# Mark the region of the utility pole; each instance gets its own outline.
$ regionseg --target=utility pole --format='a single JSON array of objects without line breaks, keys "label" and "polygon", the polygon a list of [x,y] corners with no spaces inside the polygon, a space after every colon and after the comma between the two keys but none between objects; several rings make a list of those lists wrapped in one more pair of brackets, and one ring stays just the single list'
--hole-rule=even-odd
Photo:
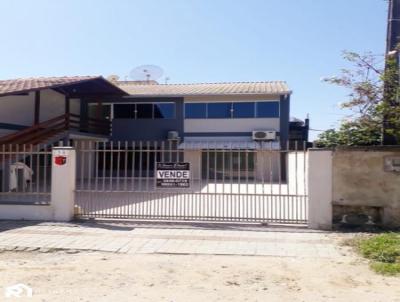
[{"label": "utility pole", "polygon": [[[400,45],[400,0],[388,0],[389,4],[388,15],[387,34],[386,51],[386,60],[395,59],[396,65],[396,70],[399,71],[399,52],[398,48]],[[383,122],[383,136],[382,145],[395,145],[398,143],[395,136],[386,132],[393,127],[390,122],[390,117],[385,114]],[[385,102],[388,102],[390,106],[400,106],[397,99],[392,100],[393,94],[387,92],[392,91],[394,85],[399,85],[399,82],[395,83],[385,81]]]}]

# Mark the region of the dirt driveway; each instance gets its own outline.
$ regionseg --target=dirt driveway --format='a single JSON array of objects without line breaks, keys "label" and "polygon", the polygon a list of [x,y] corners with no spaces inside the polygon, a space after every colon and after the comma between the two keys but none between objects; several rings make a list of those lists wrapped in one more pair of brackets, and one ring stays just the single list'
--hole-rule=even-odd
[{"label": "dirt driveway", "polygon": [[[400,278],[378,276],[369,270],[367,264],[352,254],[340,259],[316,258],[316,259],[293,257],[192,255],[138,254],[119,254],[99,252],[82,252],[74,254],[59,251],[51,253],[25,252],[0,252],[0,290],[3,291],[4,287],[18,283],[24,283],[33,288],[33,297],[25,301],[200,301],[348,301],[380,301],[385,302],[400,301]],[[4,301],[24,301],[25,299],[4,299]],[[4,294],[0,293],[1,302]]]}]

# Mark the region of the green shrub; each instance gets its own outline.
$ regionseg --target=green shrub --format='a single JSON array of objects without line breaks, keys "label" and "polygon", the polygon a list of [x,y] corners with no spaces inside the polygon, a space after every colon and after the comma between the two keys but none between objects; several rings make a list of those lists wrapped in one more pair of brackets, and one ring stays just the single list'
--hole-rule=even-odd
[{"label": "green shrub", "polygon": [[386,234],[378,235],[371,238],[360,241],[359,246],[360,251],[363,256],[369,259],[381,262],[388,263],[395,263],[400,255],[400,234],[392,233],[388,233]]},{"label": "green shrub", "polygon": [[394,276],[400,274],[400,263],[390,263],[376,262],[372,262],[371,264],[371,268],[376,272],[385,275]]},{"label": "green shrub", "polygon": [[387,275],[395,275],[400,274],[400,233],[388,233],[384,234],[378,235],[365,239],[361,239],[357,241],[357,246],[360,253],[366,258],[372,260],[371,267],[376,272]]}]

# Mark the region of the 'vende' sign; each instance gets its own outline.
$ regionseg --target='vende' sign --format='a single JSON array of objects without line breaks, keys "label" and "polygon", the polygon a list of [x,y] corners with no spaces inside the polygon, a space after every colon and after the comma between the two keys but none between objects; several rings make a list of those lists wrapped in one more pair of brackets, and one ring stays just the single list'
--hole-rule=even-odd
[{"label": "'vende' sign", "polygon": [[190,187],[190,163],[157,163],[156,184],[157,188],[186,188]]}]

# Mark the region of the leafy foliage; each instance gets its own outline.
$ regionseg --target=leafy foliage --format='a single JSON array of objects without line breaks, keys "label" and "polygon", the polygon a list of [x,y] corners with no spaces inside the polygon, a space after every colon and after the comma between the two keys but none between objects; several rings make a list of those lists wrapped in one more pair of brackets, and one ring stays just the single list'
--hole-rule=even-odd
[{"label": "leafy foliage", "polygon": [[[324,79],[325,82],[343,87],[349,90],[348,99],[341,104],[341,108],[350,110],[352,113],[348,119],[342,121],[338,130],[330,129],[320,134],[316,144],[319,147],[330,147],[340,145],[377,145],[381,143],[383,131],[394,136],[400,141],[400,105],[398,99],[399,91],[398,79],[399,75],[395,58],[386,59],[386,67],[384,61],[378,61],[378,57],[370,53],[362,55],[352,52],[344,52],[344,58],[352,65],[352,69],[342,69],[340,76],[331,77]],[[388,125],[390,129],[383,128],[384,122]]]},{"label": "leafy foliage", "polygon": [[400,274],[400,233],[387,233],[385,234],[377,235],[367,239],[363,239],[359,241],[357,246],[360,253],[366,258],[372,260],[371,264],[371,268],[377,272],[382,274],[393,275]]}]

